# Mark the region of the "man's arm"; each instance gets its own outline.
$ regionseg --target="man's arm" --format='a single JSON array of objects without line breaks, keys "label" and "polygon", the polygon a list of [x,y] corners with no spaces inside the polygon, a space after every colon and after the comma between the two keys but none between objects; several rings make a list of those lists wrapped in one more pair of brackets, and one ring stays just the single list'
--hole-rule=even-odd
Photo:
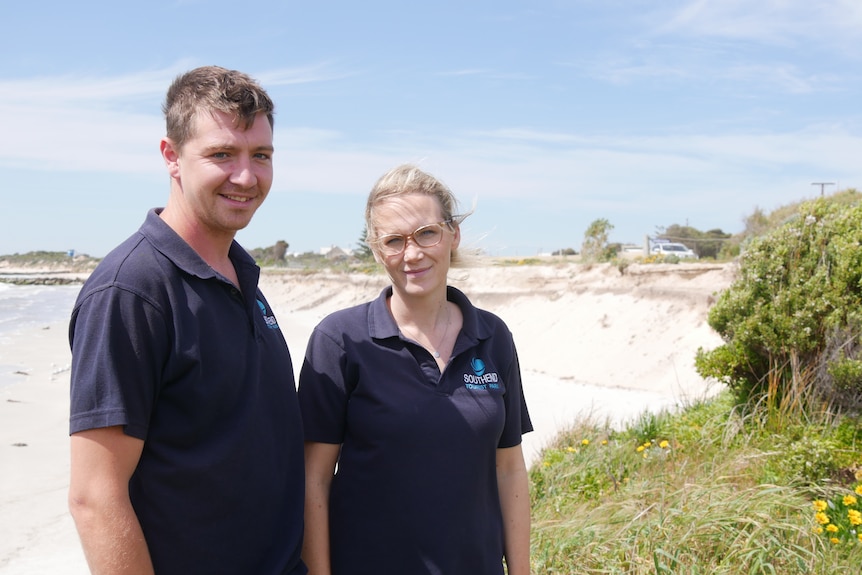
[{"label": "man's arm", "polygon": [[497,480],[502,513],[504,536],[504,549],[507,571],[511,575],[530,575],[530,533],[531,525],[529,491],[529,481],[521,445],[512,447],[497,449]]},{"label": "man's arm", "polygon": [[144,535],[129,498],[129,480],[139,461],[144,444],[142,440],[126,435],[119,426],[80,431],[71,436],[71,474],[69,496],[69,507],[78,531],[89,567],[93,574],[134,575],[153,574],[153,568]]}]

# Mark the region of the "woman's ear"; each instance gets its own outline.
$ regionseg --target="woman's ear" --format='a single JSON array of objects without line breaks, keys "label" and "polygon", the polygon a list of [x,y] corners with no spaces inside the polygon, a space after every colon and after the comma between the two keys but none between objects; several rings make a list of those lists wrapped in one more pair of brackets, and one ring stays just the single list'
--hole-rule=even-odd
[{"label": "woman's ear", "polygon": [[451,250],[454,251],[459,247],[461,238],[460,225],[459,223],[453,223],[454,235]]}]

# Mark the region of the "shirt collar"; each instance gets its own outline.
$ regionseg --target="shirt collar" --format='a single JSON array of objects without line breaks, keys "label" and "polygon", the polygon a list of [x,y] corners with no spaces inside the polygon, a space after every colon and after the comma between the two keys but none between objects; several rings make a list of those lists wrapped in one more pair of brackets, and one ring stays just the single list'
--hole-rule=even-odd
[{"label": "shirt collar", "polygon": [[[457,304],[462,313],[463,321],[461,333],[472,341],[478,341],[489,338],[492,332],[491,327],[480,318],[478,311],[463,292],[451,286],[447,286],[447,300]],[[393,292],[392,286],[386,286],[376,299],[371,302],[368,314],[369,333],[372,338],[383,339],[394,337],[399,337],[399,330],[386,302]]]},{"label": "shirt collar", "polygon": [[[200,257],[160,216],[163,208],[153,208],[148,213],[140,231],[150,242],[153,246],[181,270],[186,273],[204,279],[217,278],[215,270]],[[241,287],[244,291],[248,286],[248,282],[253,278],[253,282],[256,287],[260,271],[253,258],[234,240],[229,248],[229,257],[233,263],[240,280]]]}]

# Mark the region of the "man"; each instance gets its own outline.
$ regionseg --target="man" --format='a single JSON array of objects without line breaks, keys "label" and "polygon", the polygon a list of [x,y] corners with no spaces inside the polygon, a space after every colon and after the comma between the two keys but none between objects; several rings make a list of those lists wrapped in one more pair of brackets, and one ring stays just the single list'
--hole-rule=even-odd
[{"label": "man", "polygon": [[290,355],[270,306],[256,286],[260,270],[234,239],[235,233],[245,227],[266,197],[272,182],[273,104],[266,92],[246,74],[217,67],[202,67],[178,77],[168,91],[164,107],[167,130],[160,149],[170,177],[170,194],[164,209],[151,209],[140,229],[105,258],[84,285],[73,310],[70,327],[72,353],[71,400],[71,477],[69,504],[92,573],[172,573],[302,574],[307,571],[300,558],[304,488],[302,431]]}]

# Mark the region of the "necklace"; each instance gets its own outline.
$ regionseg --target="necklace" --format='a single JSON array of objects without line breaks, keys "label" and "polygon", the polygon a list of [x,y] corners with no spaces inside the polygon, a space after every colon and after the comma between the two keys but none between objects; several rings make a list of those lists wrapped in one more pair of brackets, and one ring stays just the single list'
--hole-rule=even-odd
[{"label": "necklace", "polygon": [[[427,342],[431,347],[430,351],[435,359],[439,359],[441,356],[440,352],[436,349],[446,341],[446,337],[448,334],[449,328],[451,321],[451,311],[447,303],[446,306],[446,325],[442,336],[439,341],[437,346],[433,345],[430,339],[426,337]],[[407,335],[419,343],[419,339],[413,332],[409,331],[403,326],[399,326],[402,332],[407,332]]]}]

